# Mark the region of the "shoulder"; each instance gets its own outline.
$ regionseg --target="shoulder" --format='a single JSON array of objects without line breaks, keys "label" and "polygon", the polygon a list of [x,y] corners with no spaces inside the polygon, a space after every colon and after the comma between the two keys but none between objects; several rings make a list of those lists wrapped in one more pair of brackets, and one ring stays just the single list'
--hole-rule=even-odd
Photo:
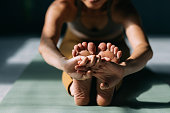
[{"label": "shoulder", "polygon": [[74,6],[74,1],[76,0],[55,0],[49,7],[46,14],[46,17],[59,18],[63,19],[65,21],[71,21],[74,17],[77,11],[77,9],[75,5]]},{"label": "shoulder", "polygon": [[134,21],[132,22],[140,23],[140,21],[138,13],[133,5],[130,0],[118,0],[118,1],[117,3],[113,3],[111,9],[112,15],[112,19],[118,23],[123,24],[129,21]]}]

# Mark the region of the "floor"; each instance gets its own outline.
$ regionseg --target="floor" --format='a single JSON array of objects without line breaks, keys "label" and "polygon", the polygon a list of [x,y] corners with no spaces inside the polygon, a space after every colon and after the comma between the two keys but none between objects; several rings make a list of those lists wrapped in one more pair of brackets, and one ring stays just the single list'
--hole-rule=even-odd
[{"label": "floor", "polygon": [[[33,36],[16,36],[12,37],[0,37],[0,54],[1,52],[0,59],[0,102],[2,101],[5,96],[12,87],[14,83],[24,70],[29,64],[32,60],[38,53],[39,37]],[[154,53],[154,57],[148,62],[147,67],[151,69],[153,71],[157,73],[165,73],[170,75],[170,59],[169,61],[170,55],[170,36],[149,36],[149,40],[153,49]]]}]

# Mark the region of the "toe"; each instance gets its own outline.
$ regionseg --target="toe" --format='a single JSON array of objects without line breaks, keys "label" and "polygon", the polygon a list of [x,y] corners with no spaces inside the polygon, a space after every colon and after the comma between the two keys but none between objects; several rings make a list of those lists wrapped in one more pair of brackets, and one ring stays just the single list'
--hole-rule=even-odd
[{"label": "toe", "polygon": [[81,43],[78,44],[78,45],[80,49],[80,51],[84,50],[85,49]]},{"label": "toe", "polygon": [[116,45],[112,45],[110,49],[110,50],[113,54],[115,46]]},{"label": "toe", "polygon": [[83,42],[82,45],[84,48],[85,49],[87,50],[87,44],[88,46],[87,42]]},{"label": "toe", "polygon": [[76,45],[75,44],[74,49],[76,52],[80,52],[80,49],[78,45]]},{"label": "toe", "polygon": [[101,51],[105,51],[107,47],[106,43],[103,42],[99,44],[98,48],[99,52]]},{"label": "toe", "polygon": [[114,50],[114,55],[117,55],[118,50],[119,51],[118,47],[115,47]]},{"label": "toe", "polygon": [[110,51],[112,44],[111,43],[107,43],[107,50]]},{"label": "toe", "polygon": [[96,47],[94,43],[93,42],[89,42],[88,45],[88,47],[87,47],[90,54],[95,54],[96,52]]},{"label": "toe", "polygon": [[120,59],[122,55],[122,51],[118,51],[117,54],[117,59]]},{"label": "toe", "polygon": [[77,52],[74,50],[72,50],[72,55],[73,57],[77,56]]}]

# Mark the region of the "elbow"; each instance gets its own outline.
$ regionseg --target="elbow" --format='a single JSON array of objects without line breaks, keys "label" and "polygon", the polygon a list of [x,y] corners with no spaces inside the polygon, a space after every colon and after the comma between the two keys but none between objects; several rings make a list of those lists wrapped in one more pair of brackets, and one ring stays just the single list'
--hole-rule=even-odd
[{"label": "elbow", "polygon": [[40,43],[38,49],[39,53],[42,55],[44,51],[45,47],[44,48],[45,45],[44,40],[45,39],[41,38]]},{"label": "elbow", "polygon": [[42,55],[43,50],[43,46],[40,44],[38,48],[39,53]]}]

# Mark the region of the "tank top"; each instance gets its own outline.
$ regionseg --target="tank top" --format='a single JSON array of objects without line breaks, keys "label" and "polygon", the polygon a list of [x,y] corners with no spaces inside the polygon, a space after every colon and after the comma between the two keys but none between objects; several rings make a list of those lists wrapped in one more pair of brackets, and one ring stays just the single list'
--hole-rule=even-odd
[{"label": "tank top", "polygon": [[81,15],[82,7],[83,3],[79,0],[75,0],[75,5],[76,5],[78,9],[76,17],[72,22],[68,22],[67,24],[71,31],[74,33],[74,32],[80,34],[82,37],[95,38],[107,37],[109,35],[115,34],[120,35],[122,33],[123,29],[123,27],[119,24],[115,23],[112,19],[111,14],[111,9],[112,1],[114,0],[108,0],[107,5],[106,3],[107,7],[107,13],[108,19],[107,23],[104,28],[99,30],[97,29],[88,29],[82,24],[81,19]]}]

